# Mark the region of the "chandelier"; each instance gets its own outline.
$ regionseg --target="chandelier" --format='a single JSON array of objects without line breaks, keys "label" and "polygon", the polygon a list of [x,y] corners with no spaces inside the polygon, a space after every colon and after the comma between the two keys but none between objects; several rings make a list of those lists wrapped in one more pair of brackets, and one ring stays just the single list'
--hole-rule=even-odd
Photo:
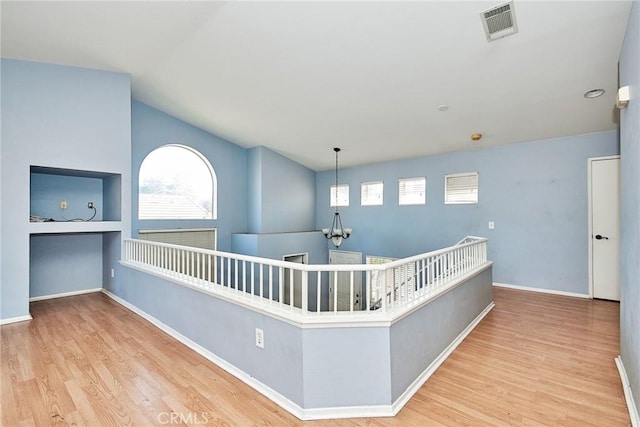
[{"label": "chandelier", "polygon": [[342,150],[336,146],[333,150],[336,154],[335,182],[335,205],[336,211],[335,211],[331,228],[323,228],[322,231],[327,240],[331,240],[336,248],[340,246],[343,240],[348,238],[351,234],[352,230],[351,228],[343,228],[339,212],[338,211],[338,153]]}]

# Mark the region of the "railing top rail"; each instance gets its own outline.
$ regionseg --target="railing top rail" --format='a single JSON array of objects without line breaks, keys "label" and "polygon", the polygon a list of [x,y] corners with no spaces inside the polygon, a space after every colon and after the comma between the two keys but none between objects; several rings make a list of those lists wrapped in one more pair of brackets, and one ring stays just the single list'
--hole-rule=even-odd
[{"label": "railing top rail", "polygon": [[195,252],[216,256],[231,258],[243,261],[270,265],[276,267],[288,268],[301,271],[321,272],[328,271],[383,271],[401,266],[405,264],[436,256],[443,254],[482,242],[486,242],[489,239],[475,236],[467,236],[462,241],[469,239],[474,239],[462,244],[458,244],[448,247],[392,261],[388,263],[380,264],[302,264],[286,261],[240,254],[173,244],[153,241],[129,238],[124,240],[149,245],[170,248],[181,250],[189,250]]}]

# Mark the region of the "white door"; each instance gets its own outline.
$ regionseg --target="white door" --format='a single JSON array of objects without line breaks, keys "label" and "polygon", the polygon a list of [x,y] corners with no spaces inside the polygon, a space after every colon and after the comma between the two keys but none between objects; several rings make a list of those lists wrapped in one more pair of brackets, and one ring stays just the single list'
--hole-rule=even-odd
[{"label": "white door", "polygon": [[[330,275],[329,300],[329,307],[332,312],[336,306],[338,311],[350,311],[351,303],[351,276],[350,272],[339,272],[335,274],[331,272]],[[362,254],[357,252],[330,250],[329,260],[330,264],[362,264]],[[353,276],[353,288],[354,292],[353,303],[353,310],[361,310],[362,304],[362,273],[356,271]]]},{"label": "white door", "polygon": [[619,252],[620,240],[620,158],[616,158],[590,159],[590,168],[591,232],[590,239],[592,294],[594,298],[620,301],[620,256]]}]

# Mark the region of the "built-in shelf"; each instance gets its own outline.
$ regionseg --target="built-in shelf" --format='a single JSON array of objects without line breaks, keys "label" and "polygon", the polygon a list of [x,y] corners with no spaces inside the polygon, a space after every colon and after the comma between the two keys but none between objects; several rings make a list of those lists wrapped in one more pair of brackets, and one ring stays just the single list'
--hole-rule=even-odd
[{"label": "built-in shelf", "polygon": [[[121,231],[121,187],[122,183],[121,174],[97,171],[90,171],[39,166],[31,165],[30,204],[30,215],[56,221],[38,222],[32,222],[31,227],[32,233],[98,232]],[[84,221],[67,221],[78,219]],[[63,202],[66,207],[61,209]],[[94,208],[89,208],[90,203]]]},{"label": "built-in shelf", "polygon": [[86,222],[34,222],[30,223],[30,234],[49,234],[72,233],[92,233],[113,232],[117,232],[121,231],[122,227],[121,221],[90,221]]}]

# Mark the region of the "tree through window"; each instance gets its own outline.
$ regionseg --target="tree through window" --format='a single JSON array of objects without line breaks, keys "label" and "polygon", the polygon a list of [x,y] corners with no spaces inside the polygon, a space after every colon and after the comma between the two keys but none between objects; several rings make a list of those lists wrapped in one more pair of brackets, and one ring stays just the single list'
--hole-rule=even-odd
[{"label": "tree through window", "polygon": [[142,163],[139,173],[139,219],[215,219],[217,215],[216,203],[217,183],[215,172],[205,157],[195,150],[181,145],[165,145],[149,153]]}]

